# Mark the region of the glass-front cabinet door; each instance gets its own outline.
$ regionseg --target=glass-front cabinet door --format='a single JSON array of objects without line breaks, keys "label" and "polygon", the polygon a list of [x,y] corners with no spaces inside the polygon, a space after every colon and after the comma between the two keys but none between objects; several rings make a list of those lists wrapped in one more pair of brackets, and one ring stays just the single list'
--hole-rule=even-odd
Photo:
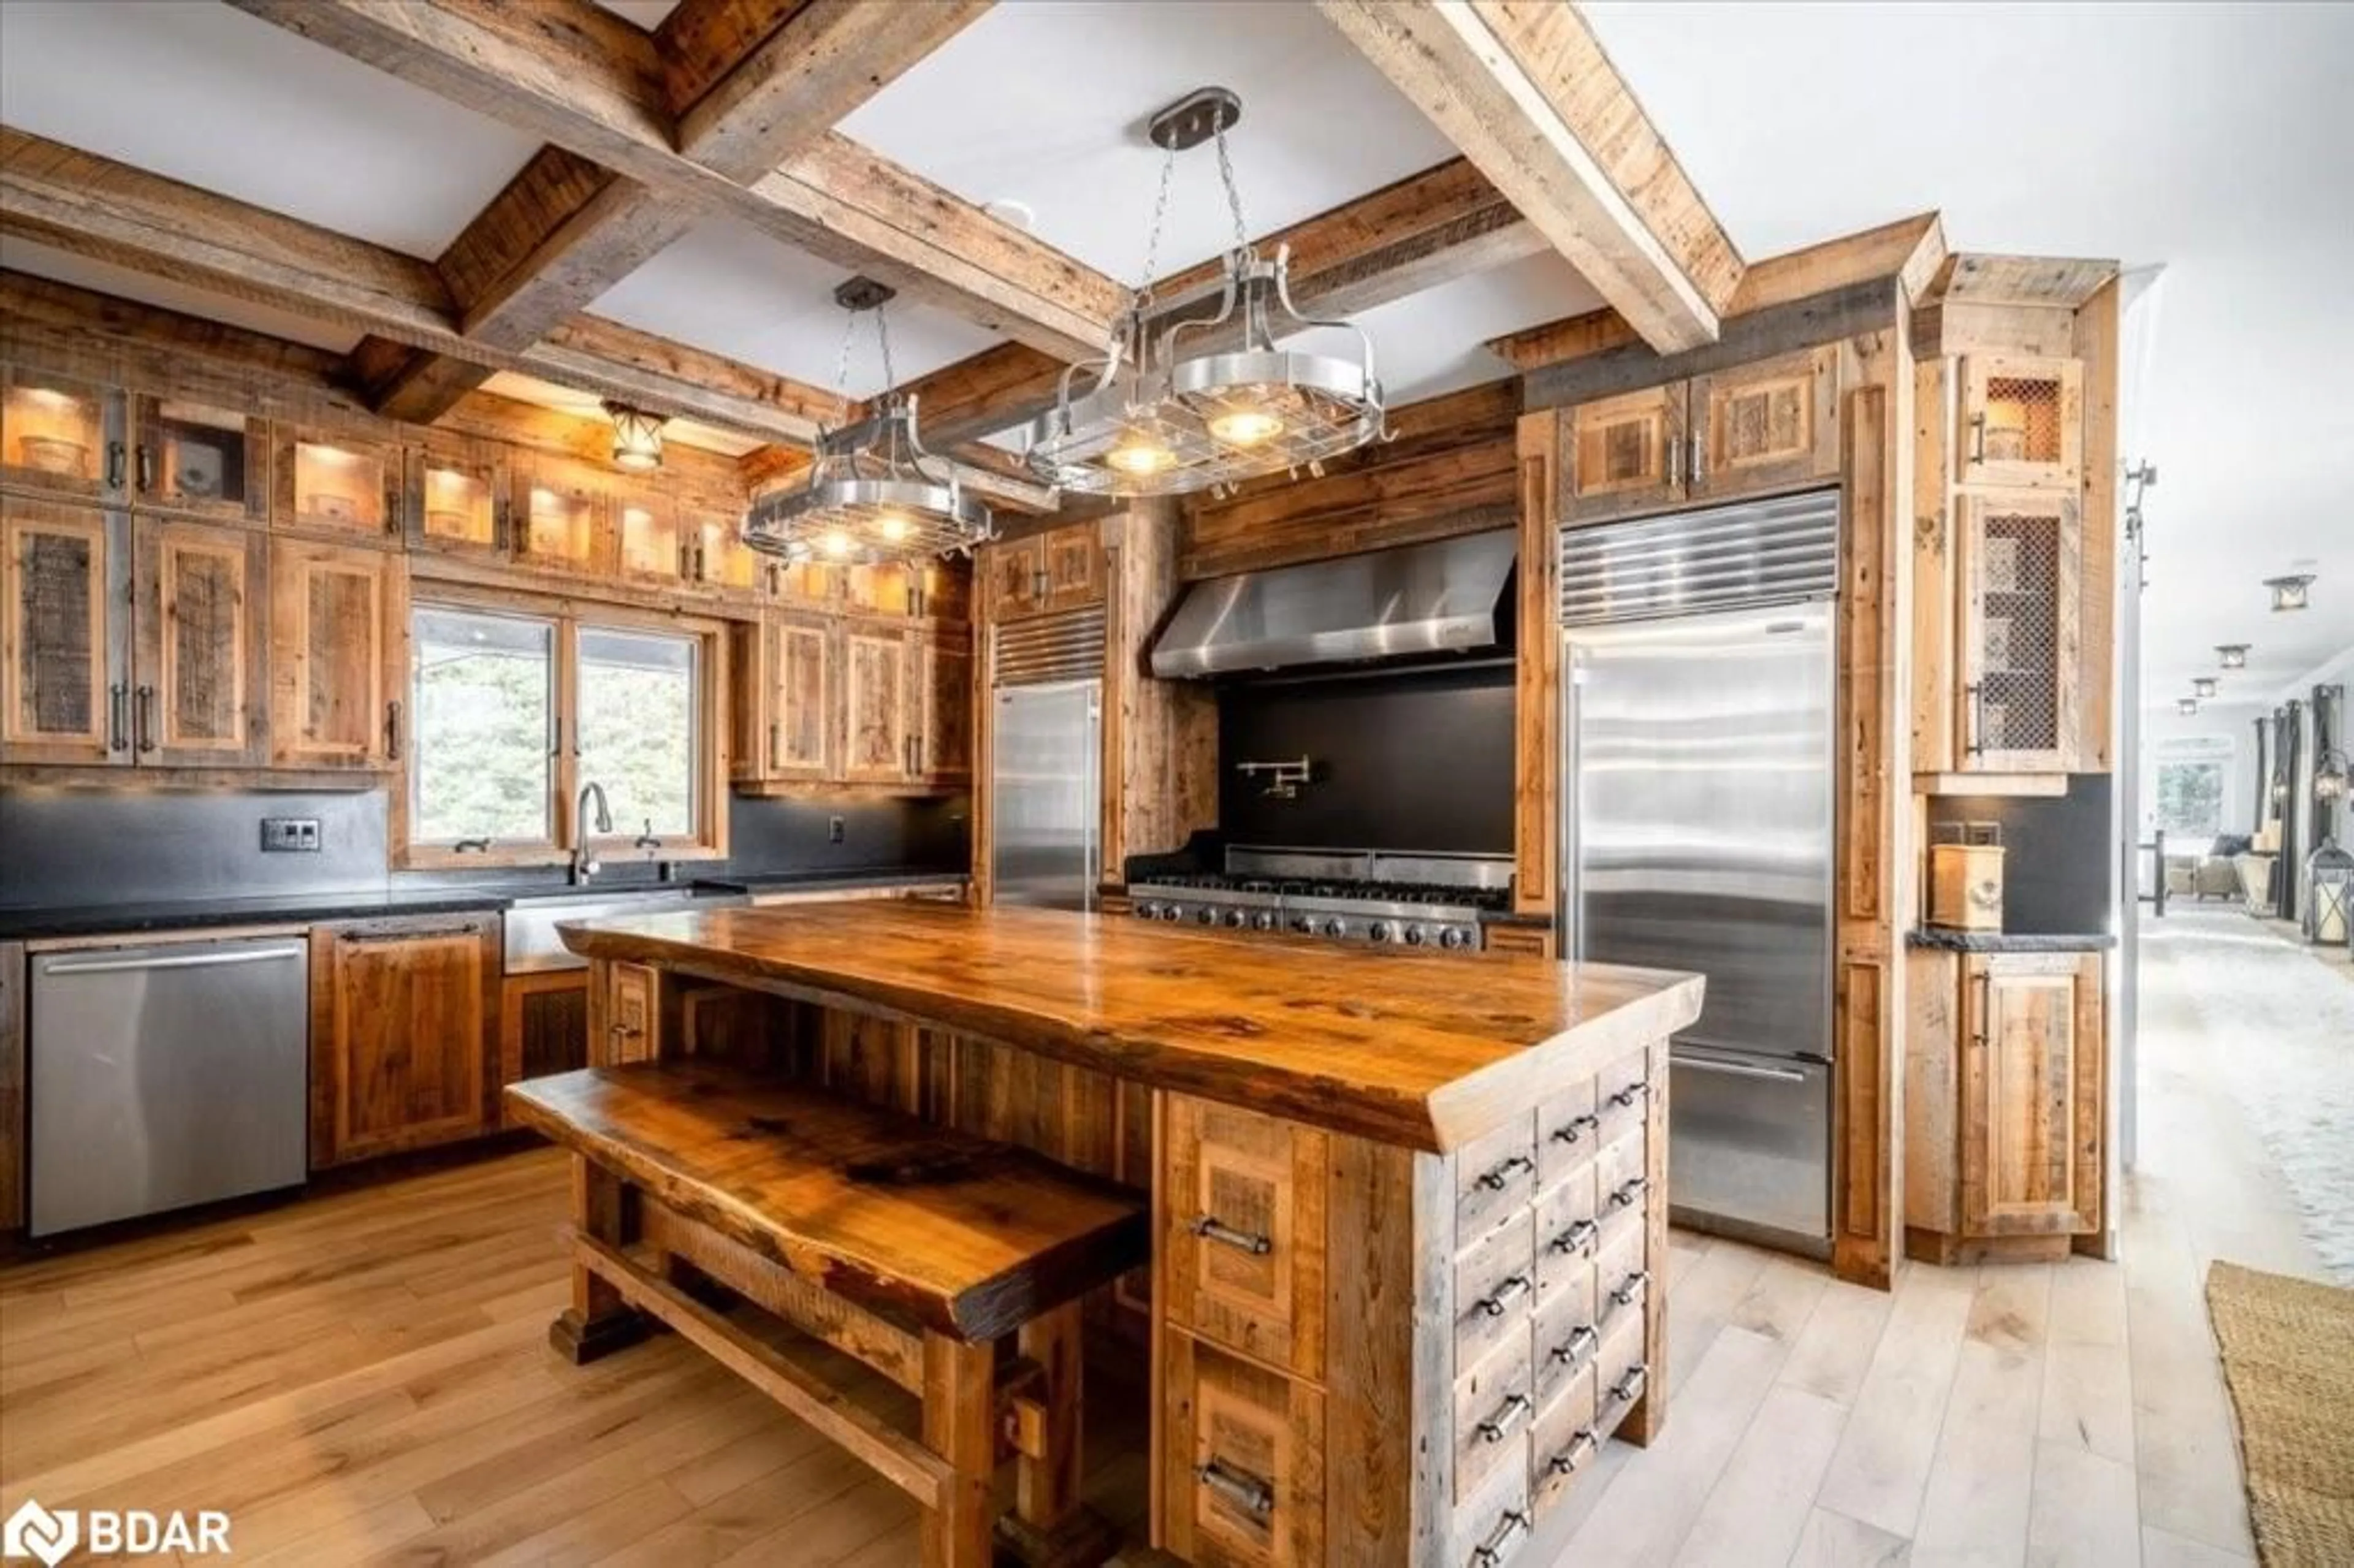
[{"label": "glass-front cabinet door", "polygon": [[689,556],[678,505],[672,496],[650,486],[618,485],[611,501],[618,563],[623,577],[658,586],[676,586],[688,576]]},{"label": "glass-front cabinet door", "polygon": [[525,564],[573,573],[590,573],[603,568],[611,557],[606,541],[611,481],[579,463],[555,458],[519,459],[515,555]]},{"label": "glass-front cabinet door", "polygon": [[281,428],[275,525],[344,537],[379,541],[401,532],[401,461],[397,445],[330,428],[296,426]]},{"label": "glass-front cabinet door", "polygon": [[129,629],[130,542],[127,516],[93,508],[0,495],[0,762],[89,766],[129,763],[133,758]]},{"label": "glass-front cabinet door", "polygon": [[695,578],[703,585],[730,598],[755,599],[760,596],[767,562],[742,539],[740,514],[691,506],[684,511],[684,524],[693,556]]},{"label": "glass-front cabinet door", "polygon": [[496,443],[434,434],[408,452],[408,530],[412,547],[442,553],[495,557],[507,552],[511,483],[505,450]]},{"label": "glass-front cabinet door", "polygon": [[93,502],[119,498],[127,482],[122,396],[107,387],[0,366],[0,485]]},{"label": "glass-front cabinet door", "polygon": [[2057,773],[2075,770],[2078,752],[2077,705],[2081,660],[2081,535],[2075,499],[2035,492],[2001,495],[1965,495],[1961,501],[1958,557],[1963,604],[1960,711],[1963,770],[2001,773]]},{"label": "glass-front cabinet door", "polygon": [[1957,471],[1961,484],[2077,491],[2082,472],[2082,362],[2075,360],[1997,355],[1970,355],[1961,359]]},{"label": "glass-front cabinet door", "polygon": [[260,522],[267,516],[269,457],[268,420],[246,410],[181,398],[143,395],[136,397],[137,421],[134,464],[139,503],[226,522]]}]

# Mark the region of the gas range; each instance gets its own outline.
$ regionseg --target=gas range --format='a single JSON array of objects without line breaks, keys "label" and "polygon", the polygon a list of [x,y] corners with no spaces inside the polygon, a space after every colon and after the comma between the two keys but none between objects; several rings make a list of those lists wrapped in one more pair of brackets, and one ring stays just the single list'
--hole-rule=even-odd
[{"label": "gas range", "polygon": [[1133,915],[1138,918],[1241,932],[1290,933],[1337,940],[1451,951],[1478,950],[1482,945],[1481,914],[1509,908],[1511,869],[1508,857],[1289,850],[1235,846],[1226,850],[1225,871],[1141,876],[1130,887]]}]

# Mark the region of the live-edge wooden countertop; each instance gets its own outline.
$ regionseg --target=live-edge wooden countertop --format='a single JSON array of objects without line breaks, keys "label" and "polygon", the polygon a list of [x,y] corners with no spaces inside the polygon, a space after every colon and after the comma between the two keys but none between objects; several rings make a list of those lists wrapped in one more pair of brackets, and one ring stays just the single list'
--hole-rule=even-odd
[{"label": "live-edge wooden countertop", "polygon": [[1434,954],[1260,936],[1235,937],[1140,926],[1126,918],[1037,910],[875,901],[769,908],[728,908],[570,923],[559,927],[568,948],[593,959],[634,961],[861,1012],[933,1024],[1160,1087],[1276,1113],[1311,1125],[1424,1150],[1447,1152],[1536,1105],[1550,1091],[1599,1070],[1611,1057],[1675,1033],[1698,1017],[1703,983],[1698,975],[1514,957]]}]

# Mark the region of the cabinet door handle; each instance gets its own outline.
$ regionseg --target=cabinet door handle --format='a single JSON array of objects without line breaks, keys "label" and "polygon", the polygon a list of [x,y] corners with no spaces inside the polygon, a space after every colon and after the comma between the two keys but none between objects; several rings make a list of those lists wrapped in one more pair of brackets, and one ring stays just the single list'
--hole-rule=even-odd
[{"label": "cabinet door handle", "polygon": [[1501,1191],[1508,1183],[1517,1170],[1533,1169],[1533,1160],[1524,1155],[1514,1154],[1477,1177],[1477,1185],[1490,1191]]},{"label": "cabinet door handle", "polygon": [[1502,1442],[1514,1425],[1532,1411],[1532,1403],[1524,1395],[1516,1393],[1507,1396],[1493,1414],[1477,1424],[1475,1429],[1485,1443],[1492,1445]]},{"label": "cabinet door handle", "polygon": [[1647,1080],[1637,1080],[1607,1097],[1609,1104],[1619,1108],[1629,1108],[1648,1094],[1649,1085]]},{"label": "cabinet door handle", "polygon": [[1630,1207],[1638,1201],[1646,1184],[1645,1178],[1639,1174],[1629,1178],[1610,1194],[1607,1200],[1611,1206],[1617,1208]]},{"label": "cabinet door handle", "polygon": [[1622,1306],[1631,1306],[1646,1287],[1649,1277],[1647,1271],[1638,1269],[1631,1272],[1610,1293],[1614,1301]]},{"label": "cabinet door handle", "polygon": [[1973,416],[1970,420],[1973,434],[1972,450],[1970,462],[1974,465],[1982,465],[1986,461],[1985,446],[1987,424],[1987,416],[1981,412]]},{"label": "cabinet door handle", "polygon": [[1514,1275],[1504,1280],[1488,1296],[1479,1299],[1474,1304],[1478,1310],[1489,1317],[1501,1317],[1511,1301],[1532,1288],[1532,1281],[1524,1275]]},{"label": "cabinet door handle", "polygon": [[1646,1364],[1638,1363],[1626,1371],[1619,1382],[1606,1391],[1610,1401],[1624,1404],[1630,1404],[1641,1395],[1647,1382],[1647,1369]]},{"label": "cabinet door handle", "polygon": [[1694,489],[1704,487],[1707,478],[1707,445],[1705,433],[1696,433],[1689,438],[1689,483]]},{"label": "cabinet door handle", "polygon": [[117,683],[109,685],[109,728],[108,751],[120,752],[127,749],[128,742],[125,735],[130,691],[127,684]]},{"label": "cabinet door handle", "polygon": [[504,555],[511,549],[511,503],[505,496],[494,498],[493,505],[493,552]]},{"label": "cabinet door handle", "polygon": [[1579,1219],[1548,1243],[1550,1250],[1568,1256],[1587,1251],[1598,1234],[1598,1225],[1592,1219]]},{"label": "cabinet door handle", "polygon": [[1264,1518],[1271,1513],[1275,1505],[1274,1489],[1267,1481],[1213,1458],[1196,1468],[1195,1475],[1198,1482],[1214,1493],[1255,1517]]},{"label": "cabinet door handle", "polygon": [[1564,1364],[1573,1364],[1583,1356],[1593,1344],[1598,1343],[1599,1333],[1593,1324],[1582,1324],[1574,1327],[1567,1338],[1547,1352],[1550,1359]]},{"label": "cabinet door handle", "polygon": [[137,487],[143,492],[150,492],[154,487],[154,472],[152,456],[149,448],[143,442],[135,447],[135,467]]},{"label": "cabinet door handle", "polygon": [[1049,580],[1048,573],[1044,568],[1034,571],[1032,592],[1034,599],[1044,599],[1047,593],[1047,587]]},{"label": "cabinet door handle", "polygon": [[1547,1460],[1547,1469],[1553,1474],[1564,1476],[1573,1474],[1586,1458],[1598,1449],[1599,1437],[1594,1427],[1579,1427],[1565,1448]]},{"label": "cabinet door handle", "polygon": [[1984,749],[1983,734],[1984,696],[1982,685],[1973,683],[1966,686],[1966,754],[1972,756],[1982,756]]},{"label": "cabinet door handle", "polygon": [[1573,1145],[1579,1141],[1584,1132],[1598,1129],[1599,1122],[1598,1117],[1591,1113],[1579,1113],[1548,1135],[1553,1141]]},{"label": "cabinet door handle", "polygon": [[781,757],[780,724],[772,722],[769,727],[769,765],[772,769],[782,767]]},{"label": "cabinet door handle", "polygon": [[924,770],[925,749],[923,736],[919,734],[910,737],[912,749],[913,762],[910,772],[920,777]]},{"label": "cabinet door handle", "polygon": [[1272,1239],[1266,1234],[1244,1232],[1225,1224],[1213,1216],[1204,1215],[1197,1218],[1191,1228],[1196,1236],[1219,1243],[1253,1255],[1265,1255],[1272,1250]]},{"label": "cabinet door handle", "polygon": [[481,921],[470,921],[450,926],[375,932],[346,932],[337,934],[337,942],[346,945],[376,945],[460,937],[473,938],[481,935],[484,927]]},{"label": "cabinet door handle", "polygon": [[152,732],[152,724],[154,687],[143,685],[137,688],[135,712],[136,749],[143,754],[151,753],[158,747]]},{"label": "cabinet door handle", "polygon": [[388,759],[398,760],[401,757],[401,741],[399,724],[402,705],[397,699],[387,703],[385,725],[386,749]]},{"label": "cabinet door handle", "polygon": [[1675,484],[1681,473],[1682,455],[1682,437],[1671,435],[1667,439],[1664,462],[1662,471],[1664,481],[1670,488]]},{"label": "cabinet door handle", "polygon": [[1982,1049],[1990,1044],[1989,1028],[1991,1005],[1991,973],[1982,969],[1972,978],[1978,988],[1978,1003],[1973,1033],[1974,1042]]},{"label": "cabinet door handle", "polygon": [[119,440],[110,440],[106,446],[105,488],[118,492],[123,485],[126,453],[124,444]]},{"label": "cabinet door handle", "polygon": [[1507,1510],[1488,1537],[1474,1548],[1469,1560],[1475,1568],[1500,1568],[1504,1552],[1515,1534],[1530,1526],[1529,1515],[1517,1510]]}]

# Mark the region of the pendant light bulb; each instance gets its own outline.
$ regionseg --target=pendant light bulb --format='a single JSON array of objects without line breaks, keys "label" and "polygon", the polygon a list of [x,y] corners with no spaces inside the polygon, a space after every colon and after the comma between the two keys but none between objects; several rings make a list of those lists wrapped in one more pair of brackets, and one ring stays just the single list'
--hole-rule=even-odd
[{"label": "pendant light bulb", "polygon": [[844,531],[837,528],[828,531],[822,538],[822,548],[828,556],[836,559],[845,558],[852,553],[853,543],[849,535]]},{"label": "pendant light bulb", "polygon": [[1119,443],[1105,453],[1104,461],[1122,473],[1141,477],[1160,473],[1173,466],[1177,459],[1169,447],[1148,431],[1132,429],[1122,436]]},{"label": "pendant light bulb", "polygon": [[879,521],[877,526],[881,537],[887,542],[896,543],[906,538],[910,531],[910,524],[904,515],[895,513],[885,514]]},{"label": "pendant light bulb", "polygon": [[1213,438],[1230,445],[1247,447],[1257,445],[1281,434],[1285,427],[1280,418],[1267,409],[1245,406],[1213,417],[1206,424]]}]

